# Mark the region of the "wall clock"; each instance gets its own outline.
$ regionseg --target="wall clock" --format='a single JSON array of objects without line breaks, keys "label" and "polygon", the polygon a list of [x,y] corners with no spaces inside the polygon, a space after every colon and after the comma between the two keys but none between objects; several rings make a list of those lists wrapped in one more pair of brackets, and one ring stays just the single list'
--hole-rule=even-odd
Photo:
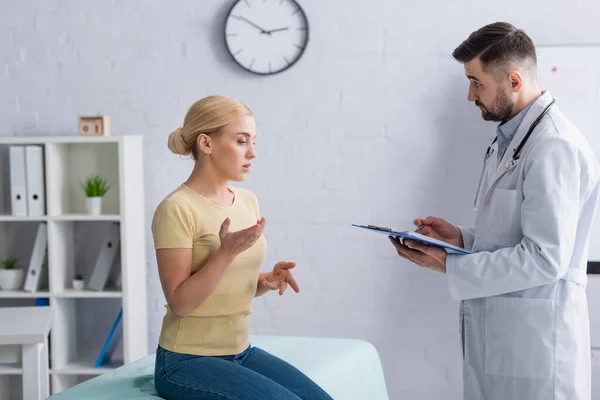
[{"label": "wall clock", "polygon": [[301,57],[308,43],[309,33],[308,21],[303,10],[295,0],[240,0],[235,2],[228,13],[225,25],[225,41],[228,52],[237,64],[246,70],[259,75],[271,75],[285,71],[297,62]]}]

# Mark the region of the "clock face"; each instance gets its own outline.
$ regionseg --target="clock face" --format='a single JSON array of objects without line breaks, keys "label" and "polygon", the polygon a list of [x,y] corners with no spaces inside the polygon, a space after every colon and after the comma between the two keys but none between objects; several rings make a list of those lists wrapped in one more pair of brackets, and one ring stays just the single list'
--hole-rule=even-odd
[{"label": "clock face", "polygon": [[308,41],[308,25],[305,13],[295,0],[239,0],[233,6],[228,14],[225,26],[225,39],[227,48],[232,57],[240,66],[253,73],[266,75],[278,73],[287,69],[297,62],[303,53]]}]

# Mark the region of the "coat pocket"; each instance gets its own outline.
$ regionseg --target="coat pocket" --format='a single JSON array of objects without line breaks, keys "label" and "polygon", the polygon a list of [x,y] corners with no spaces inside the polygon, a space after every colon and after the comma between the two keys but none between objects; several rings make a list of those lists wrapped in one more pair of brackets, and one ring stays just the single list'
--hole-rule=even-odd
[{"label": "coat pocket", "polygon": [[555,304],[553,300],[541,299],[506,297],[501,296],[486,298],[485,333],[485,362],[484,368],[486,374],[519,378],[548,380],[554,377],[556,323],[555,322]]},{"label": "coat pocket", "polygon": [[521,216],[522,194],[522,190],[496,188],[492,192],[487,206],[489,211],[489,215],[484,234],[484,242],[504,247],[515,246],[520,242],[523,236],[521,225]]}]

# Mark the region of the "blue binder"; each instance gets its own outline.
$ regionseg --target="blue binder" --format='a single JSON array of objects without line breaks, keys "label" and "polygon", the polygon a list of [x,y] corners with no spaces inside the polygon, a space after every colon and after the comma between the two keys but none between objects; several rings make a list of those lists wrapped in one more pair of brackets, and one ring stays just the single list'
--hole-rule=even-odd
[{"label": "blue binder", "polygon": [[380,233],[399,238],[414,240],[426,244],[446,249],[448,253],[459,254],[471,254],[471,252],[463,248],[458,247],[446,242],[436,239],[411,231],[396,231],[389,228],[380,227],[372,225],[366,225],[352,224],[352,226]]},{"label": "blue binder", "polygon": [[117,317],[108,336],[100,353],[96,361],[95,366],[97,368],[109,363],[113,353],[117,345],[120,340],[122,333],[122,328],[117,331],[119,325],[122,318],[122,307]]}]

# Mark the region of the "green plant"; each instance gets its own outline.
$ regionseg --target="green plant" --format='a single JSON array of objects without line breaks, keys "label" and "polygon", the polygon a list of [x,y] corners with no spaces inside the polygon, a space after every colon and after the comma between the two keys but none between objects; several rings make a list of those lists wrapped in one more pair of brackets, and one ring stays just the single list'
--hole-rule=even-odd
[{"label": "green plant", "polygon": [[79,280],[80,281],[84,280],[84,278],[82,274],[78,274],[75,276],[75,280]]},{"label": "green plant", "polygon": [[8,259],[2,260],[1,262],[5,270],[6,269],[14,269],[16,268],[17,260],[16,258],[10,258]]},{"label": "green plant", "polygon": [[82,187],[87,197],[102,197],[110,188],[106,181],[99,176],[91,176],[87,178],[86,182],[81,184]]}]

